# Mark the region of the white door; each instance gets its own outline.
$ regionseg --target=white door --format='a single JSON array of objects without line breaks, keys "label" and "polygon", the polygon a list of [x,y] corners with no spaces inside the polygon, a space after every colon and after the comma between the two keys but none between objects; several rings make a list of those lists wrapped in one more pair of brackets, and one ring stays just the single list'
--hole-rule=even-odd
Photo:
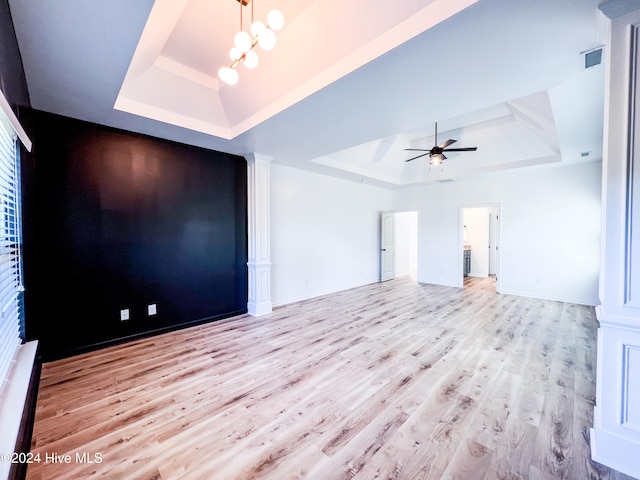
[{"label": "white door", "polygon": [[380,281],[384,281],[392,279],[395,277],[395,214],[391,212],[382,212],[380,216]]},{"label": "white door", "polygon": [[497,254],[496,245],[496,221],[495,209],[491,209],[489,216],[489,266],[488,271],[489,275],[496,275],[496,258]]},{"label": "white door", "polygon": [[489,275],[496,275],[496,290],[499,294],[499,261],[500,257],[499,253],[500,227],[500,207],[492,207],[489,216],[490,240],[489,246],[490,250],[489,255],[490,259],[489,268]]}]

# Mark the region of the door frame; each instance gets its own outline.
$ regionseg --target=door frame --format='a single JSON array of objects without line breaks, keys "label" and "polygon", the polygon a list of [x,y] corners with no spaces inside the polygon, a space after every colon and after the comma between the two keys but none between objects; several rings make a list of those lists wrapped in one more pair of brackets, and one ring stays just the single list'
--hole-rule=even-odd
[{"label": "door frame", "polygon": [[[380,211],[378,222],[378,245],[379,249],[378,256],[378,281],[383,281],[381,276],[382,268],[382,241],[382,218],[383,214],[393,214],[393,226],[394,236],[393,249],[394,279],[398,272],[398,258],[399,254],[402,256],[407,255],[408,259],[409,267],[407,272],[410,277],[417,281],[419,275],[420,261],[419,235],[420,223],[419,225],[420,213],[418,210],[402,210],[398,211]],[[404,214],[413,214],[410,223],[411,224],[409,234],[411,237],[408,245],[400,239],[400,242],[397,235],[399,229],[398,216]]]},{"label": "door frame", "polygon": [[502,210],[500,202],[496,203],[466,204],[459,206],[459,246],[458,263],[460,270],[460,287],[463,287],[464,280],[463,278],[464,272],[463,260],[464,234],[464,212],[466,209],[481,208],[495,208],[497,212],[494,226],[490,225],[490,231],[495,227],[495,245],[494,245],[496,277],[496,293],[500,293],[501,263],[500,259],[501,255],[502,241]]}]

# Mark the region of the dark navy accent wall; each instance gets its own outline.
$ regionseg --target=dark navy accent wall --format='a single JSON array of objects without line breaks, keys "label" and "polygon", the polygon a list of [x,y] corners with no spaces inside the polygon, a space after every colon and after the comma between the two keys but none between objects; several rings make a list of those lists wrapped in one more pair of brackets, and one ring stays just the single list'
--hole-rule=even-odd
[{"label": "dark navy accent wall", "polygon": [[[34,145],[33,152],[25,161],[25,256],[27,337],[40,339],[44,359],[58,358],[134,338],[246,312],[247,296],[247,192],[246,161],[240,157],[112,129],[37,111],[28,111],[27,122]],[[120,309],[130,309],[130,320],[121,322]],[[148,304],[157,304],[157,315],[147,316]]]}]

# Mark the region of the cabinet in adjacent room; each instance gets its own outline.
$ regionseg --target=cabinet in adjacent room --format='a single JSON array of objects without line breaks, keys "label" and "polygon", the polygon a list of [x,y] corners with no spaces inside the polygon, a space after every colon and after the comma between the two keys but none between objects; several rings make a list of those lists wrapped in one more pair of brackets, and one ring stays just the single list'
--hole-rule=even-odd
[{"label": "cabinet in adjacent room", "polygon": [[463,259],[463,276],[466,277],[469,275],[471,268],[471,248],[467,246],[465,246],[463,252],[464,252]]}]

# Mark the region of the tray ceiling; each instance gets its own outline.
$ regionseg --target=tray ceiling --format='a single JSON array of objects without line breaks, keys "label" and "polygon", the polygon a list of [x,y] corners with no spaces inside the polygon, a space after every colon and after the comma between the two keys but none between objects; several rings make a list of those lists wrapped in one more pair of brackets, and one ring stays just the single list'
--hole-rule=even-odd
[{"label": "tray ceiling", "polygon": [[[255,17],[262,20],[272,7],[283,11],[286,25],[278,34],[275,49],[259,53],[260,63],[254,71],[239,67],[240,82],[232,87],[219,84],[216,70],[229,63],[228,52],[239,25],[239,3],[235,0],[49,0],[9,0],[33,108],[238,155],[256,152],[272,157],[273,162],[388,188],[398,188],[447,180],[458,180],[528,168],[546,168],[601,159],[604,92],[604,65],[583,69],[583,52],[603,45],[603,23],[597,0],[429,0],[367,1],[255,0]],[[429,146],[435,121],[439,123],[439,139],[455,138],[460,146],[478,146],[477,153],[451,154],[441,169],[429,169],[427,158],[406,163],[409,154],[402,149]]]}]

